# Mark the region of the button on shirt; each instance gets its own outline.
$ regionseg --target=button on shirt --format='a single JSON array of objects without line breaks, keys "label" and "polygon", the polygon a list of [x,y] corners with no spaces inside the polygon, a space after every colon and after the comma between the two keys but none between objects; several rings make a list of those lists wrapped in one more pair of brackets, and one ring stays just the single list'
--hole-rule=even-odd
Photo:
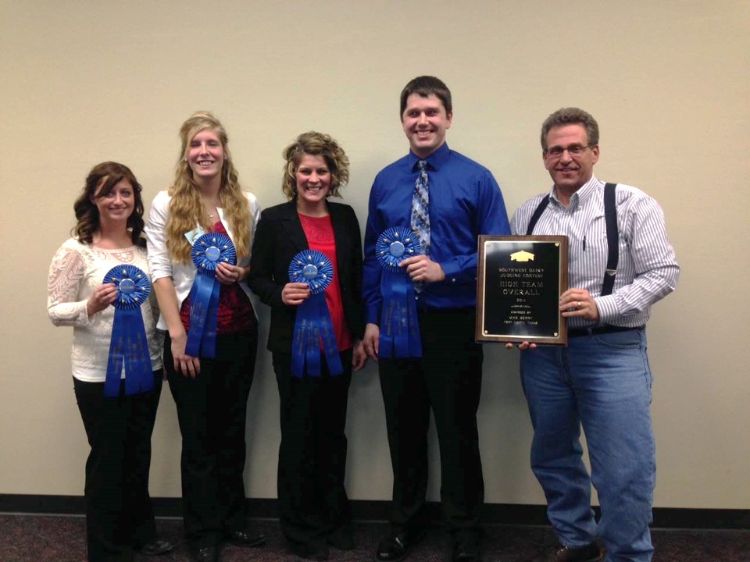
[{"label": "button on shirt", "polygon": [[[643,326],[650,316],[650,306],[674,290],[679,276],[679,268],[674,251],[667,237],[663,211],[655,200],[637,188],[619,183],[616,189],[616,203],[619,238],[619,259],[613,294],[604,297],[600,296],[607,259],[607,241],[603,197],[605,183],[593,177],[571,196],[569,207],[562,206],[552,189],[547,207],[534,228],[534,235],[566,235],[569,240],[569,287],[586,289],[593,295],[599,311],[600,323],[625,327]],[[544,196],[543,194],[524,203],[512,217],[513,234],[525,234],[532,214]],[[593,326],[592,322],[578,318],[569,318],[569,327],[576,328]]]},{"label": "button on shirt", "polygon": [[[440,264],[445,274],[445,281],[433,283],[426,283],[418,298],[423,306],[430,308],[455,308],[476,306],[477,237],[481,234],[509,235],[510,227],[500,188],[488,169],[444,145],[428,156],[430,234],[431,240],[430,258]],[[366,322],[378,324],[381,304],[380,283],[381,268],[375,256],[375,246],[378,236],[388,227],[410,227],[412,197],[418,173],[418,157],[412,152],[383,169],[376,177],[370,193],[368,215],[364,244],[365,259],[363,277],[363,294],[366,305]]]}]

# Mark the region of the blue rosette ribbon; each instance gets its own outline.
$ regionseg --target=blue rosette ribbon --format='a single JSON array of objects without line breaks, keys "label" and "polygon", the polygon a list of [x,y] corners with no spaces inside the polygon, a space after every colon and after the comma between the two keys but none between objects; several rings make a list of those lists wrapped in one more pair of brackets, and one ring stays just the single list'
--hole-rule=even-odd
[{"label": "blue rosette ribbon", "polygon": [[326,359],[329,373],[333,376],[340,375],[343,370],[332,322],[325,298],[324,292],[333,280],[334,272],[330,260],[320,252],[308,249],[297,254],[291,260],[288,273],[290,282],[302,282],[309,286],[311,294],[297,309],[292,341],[292,358],[291,369],[293,377],[302,378],[305,374],[316,377],[321,375],[321,347]]},{"label": "blue rosette ribbon", "polygon": [[151,290],[151,284],[147,274],[138,268],[127,263],[113,267],[103,278],[103,284],[113,283],[117,289],[117,296],[112,305],[115,309],[104,388],[104,395],[111,398],[119,396],[121,378],[124,368],[125,376],[125,395],[131,395],[152,391],[154,384],[149,348],[140,306],[147,300]]},{"label": "blue rosette ribbon", "polygon": [[379,355],[385,358],[417,358],[422,356],[422,351],[414,287],[413,283],[404,269],[398,266],[403,259],[421,254],[421,248],[417,238],[410,229],[403,227],[391,227],[382,232],[377,240],[375,250],[377,258],[382,268],[381,285],[382,304],[380,330]]},{"label": "blue rosette ribbon", "polygon": [[197,271],[189,296],[191,300],[190,327],[188,333],[185,353],[191,356],[213,358],[216,354],[216,343],[217,319],[220,291],[220,284],[215,275],[218,264],[223,262],[232,265],[236,265],[236,250],[231,240],[227,235],[219,233],[207,233],[202,235],[194,242],[191,253],[191,257]]}]

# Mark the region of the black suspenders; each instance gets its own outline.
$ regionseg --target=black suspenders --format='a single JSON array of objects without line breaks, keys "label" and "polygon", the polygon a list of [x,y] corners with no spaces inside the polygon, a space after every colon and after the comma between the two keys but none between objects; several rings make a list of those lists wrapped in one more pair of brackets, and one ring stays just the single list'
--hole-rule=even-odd
[{"label": "black suspenders", "polygon": [[[608,250],[608,254],[607,263],[602,285],[601,296],[606,296],[611,294],[613,289],[619,258],[619,236],[617,224],[616,201],[616,184],[612,183],[606,183],[604,191],[604,205]],[[537,222],[545,210],[549,202],[549,195],[546,195],[540,202],[536,208],[529,222],[526,234],[531,235]]]},{"label": "black suspenders", "polygon": [[608,247],[608,255],[607,264],[602,286],[601,296],[605,296],[611,294],[613,289],[619,258],[619,236],[617,222],[615,189],[617,184],[611,183],[606,183],[604,193],[604,203],[606,228]]},{"label": "black suspenders", "polygon": [[532,235],[534,227],[543,213],[549,203],[550,195],[545,195],[536,208],[529,222],[527,229],[526,235]]}]

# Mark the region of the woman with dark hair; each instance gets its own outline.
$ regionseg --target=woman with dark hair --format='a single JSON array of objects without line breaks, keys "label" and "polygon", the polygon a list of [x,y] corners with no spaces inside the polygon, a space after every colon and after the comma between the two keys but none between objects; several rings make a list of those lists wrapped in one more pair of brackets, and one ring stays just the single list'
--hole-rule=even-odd
[{"label": "woman with dark hair", "polygon": [[[128,367],[108,369],[116,310],[112,305],[118,297],[118,286],[114,283],[102,283],[105,276],[115,267],[133,266],[147,274],[148,267],[144,240],[140,237],[144,226],[141,187],[130,169],[120,163],[104,162],[94,167],[89,174],[82,192],[74,204],[77,223],[70,238],[57,251],[50,265],[48,284],[48,314],[54,325],[73,326],[72,366],[75,395],[91,449],[86,464],[85,488],[88,561],[133,561],[135,551],[148,555],[159,555],[171,551],[175,545],[157,538],[148,486],[152,435],[162,382],[161,341],[156,332],[154,302],[145,299],[139,310],[147,342],[137,352],[143,356],[131,358],[146,365],[146,379],[140,389],[125,379],[130,376]],[[104,390],[108,379],[113,384],[111,393]]]},{"label": "woman with dark hair", "polygon": [[[359,224],[351,206],[329,201],[329,196],[339,196],[339,188],[348,182],[348,158],[336,141],[326,134],[310,132],[301,135],[284,152],[285,161],[282,190],[290,202],[264,210],[255,236],[248,284],[263,302],[271,307],[271,323],[267,348],[272,352],[280,399],[282,436],[279,453],[277,490],[282,531],[293,553],[304,558],[319,560],[327,559],[329,545],[346,550],[354,548],[349,506],[344,483],[347,442],[345,428],[348,393],[352,372],[364,366],[365,354],[360,342],[363,332],[360,305],[362,254]],[[300,254],[314,257],[334,274],[323,294],[312,295],[310,282],[290,278],[290,262]],[[307,340],[298,334],[306,324],[309,312],[304,309],[317,297],[320,301],[328,330],[322,328],[320,332],[334,335],[327,344],[316,332]],[[301,357],[310,363],[300,368]]]},{"label": "woman with dark hair", "polygon": [[161,315],[158,327],[168,332],[164,346],[164,364],[171,392],[175,399],[182,438],[181,468],[184,523],[191,559],[210,562],[219,559],[222,542],[226,541],[241,546],[259,546],[265,542],[264,536],[248,530],[245,511],[246,503],[243,474],[246,454],[245,433],[247,402],[253,379],[257,347],[257,321],[247,287],[240,283],[247,275],[254,229],[260,210],[254,195],[241,189],[228,145],[228,136],[221,122],[210,112],[196,112],[184,122],[180,130],[181,145],[174,182],[168,191],[159,192],[153,201],[145,230],[148,242],[150,264]]}]

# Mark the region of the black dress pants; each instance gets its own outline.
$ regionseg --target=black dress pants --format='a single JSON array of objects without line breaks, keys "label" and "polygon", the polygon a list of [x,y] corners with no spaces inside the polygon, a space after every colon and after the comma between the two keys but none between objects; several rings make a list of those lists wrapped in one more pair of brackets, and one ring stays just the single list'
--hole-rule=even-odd
[{"label": "black dress pants", "polygon": [[85,494],[88,561],[92,562],[107,561],[131,561],[134,557],[134,550],[156,538],[154,516],[148,488],[151,453],[151,438],[162,385],[162,370],[154,373],[154,388],[151,392],[128,396],[124,395],[124,383],[121,383],[120,396],[108,399],[104,395],[104,383],[85,382],[74,378],[74,391],[91,450],[86,463]]},{"label": "black dress pants", "polygon": [[253,378],[257,347],[257,325],[250,331],[217,335],[216,358],[200,357],[200,372],[194,379],[174,371],[170,337],[165,337],[164,362],[170,388],[177,406],[178,419],[182,437],[181,469],[184,525],[187,538],[192,547],[214,546],[220,543],[225,533],[245,529],[246,523],[244,481],[243,477],[246,451],[245,434],[247,402]]},{"label": "black dress pants", "polygon": [[279,452],[277,488],[282,532],[294,550],[315,549],[325,546],[328,535],[350,532],[351,517],[349,504],[344,484],[347,449],[345,430],[348,393],[351,380],[352,350],[341,352],[341,361],[345,371],[339,376],[330,376],[323,356],[321,377],[294,378],[291,374],[291,354],[273,353],[273,361],[280,397],[280,420],[282,437]]},{"label": "black dress pants", "polygon": [[423,355],[420,359],[379,359],[379,372],[385,407],[388,438],[394,475],[392,511],[390,515],[393,533],[416,532],[425,524],[424,507],[428,476],[427,437],[431,408],[434,416],[439,444],[442,479],[441,494],[443,516],[448,530],[457,538],[473,539],[478,536],[478,524],[484,497],[484,486],[479,448],[476,415],[480,399],[483,355],[481,345],[474,342],[474,324],[475,314],[473,309],[458,309],[442,310],[430,309],[419,311],[419,318]]}]

